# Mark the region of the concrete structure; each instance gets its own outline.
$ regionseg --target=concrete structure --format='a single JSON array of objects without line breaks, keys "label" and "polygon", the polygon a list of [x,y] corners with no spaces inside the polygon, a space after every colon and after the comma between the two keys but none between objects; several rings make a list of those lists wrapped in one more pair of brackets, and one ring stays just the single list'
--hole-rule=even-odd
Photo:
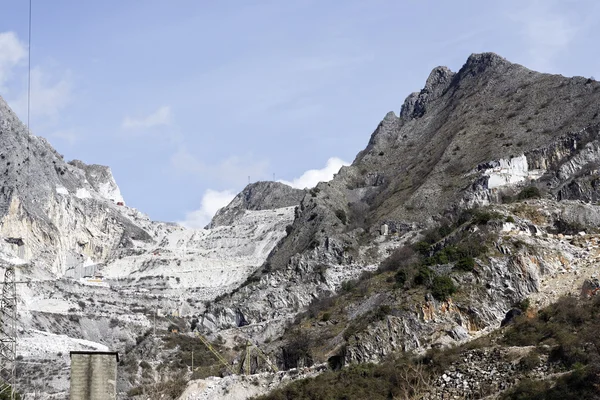
[{"label": "concrete structure", "polygon": [[389,228],[387,224],[382,224],[380,228],[380,234],[384,236],[387,236],[389,231]]},{"label": "concrete structure", "polygon": [[117,352],[74,351],[70,353],[71,363],[70,400],[112,400],[116,399],[117,365],[119,360]]}]

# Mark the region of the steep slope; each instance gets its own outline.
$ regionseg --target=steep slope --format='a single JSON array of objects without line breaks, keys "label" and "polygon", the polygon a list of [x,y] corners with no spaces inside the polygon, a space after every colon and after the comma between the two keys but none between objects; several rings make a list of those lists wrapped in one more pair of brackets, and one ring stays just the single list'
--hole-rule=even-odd
[{"label": "steep slope", "polygon": [[120,213],[115,202],[123,200],[108,167],[86,165],[81,162],[66,163],[45,139],[28,134],[27,130],[0,97],[0,162],[3,166],[0,178],[0,236],[7,238],[0,245],[0,251],[28,262],[32,262],[42,270],[61,276],[67,269],[82,264],[88,259],[97,262],[104,262],[117,247],[131,244],[131,240],[151,241],[149,234]]},{"label": "steep slope", "polygon": [[[43,138],[32,137],[0,98],[0,165],[6,164],[0,179],[0,264],[15,263],[21,280],[33,280],[19,291],[24,376],[35,376],[34,363],[51,359],[59,369],[68,364],[67,351],[71,348],[109,348],[124,353],[124,374],[119,380],[119,391],[143,392],[141,385],[154,385],[159,376],[172,376],[175,382],[192,375],[185,348],[192,337],[167,335],[167,329],[200,330],[215,340],[231,360],[239,356],[246,339],[260,343],[279,366],[287,369],[327,361],[335,365],[379,360],[397,351],[422,350],[468,340],[498,326],[507,311],[527,297],[539,308],[567,290],[578,290],[581,280],[594,272],[596,229],[600,228],[600,208],[593,203],[600,197],[598,173],[600,158],[600,84],[590,79],[542,74],[511,63],[492,53],[472,55],[456,74],[442,66],[433,70],[422,90],[407,97],[398,116],[388,112],[352,165],[341,169],[334,179],[305,192],[269,181],[249,185],[202,230],[188,230],[173,224],[156,222],[125,204],[109,168],[75,161],[66,163]],[[60,374],[47,385],[42,374],[25,385],[44,385],[64,398],[66,376]],[[151,335],[156,314],[158,335]],[[142,356],[155,361],[142,367]]]},{"label": "steep slope", "polygon": [[[389,112],[373,133],[366,149],[360,152],[351,166],[342,168],[332,181],[320,184],[303,198],[289,234],[271,254],[263,271],[270,272],[256,275],[254,282],[212,306],[203,318],[208,321],[219,320],[221,329],[236,326],[235,320],[222,317],[234,309],[239,310],[254,328],[256,340],[269,340],[283,331],[286,322],[312,302],[340,289],[342,282],[357,277],[364,271],[374,271],[393,249],[420,241],[426,228],[456,224],[463,209],[496,204],[514,197],[527,186],[534,184],[546,199],[545,208],[560,210],[538,221],[515,210],[490,210],[491,214],[518,220],[520,225],[515,232],[552,233],[568,218],[578,214],[575,203],[555,204],[558,200],[596,198],[599,139],[600,83],[590,79],[537,73],[491,53],[472,55],[456,74],[443,67],[433,69],[422,92],[411,94],[405,101],[399,116]],[[454,268],[455,262],[433,264],[432,276],[448,276],[462,291],[461,303],[455,306],[417,291],[414,297],[406,298],[408,311],[399,312],[392,323],[375,324],[369,333],[349,342],[337,334],[333,343],[349,345],[344,357],[349,361],[379,358],[398,348],[414,349],[450,340],[462,340],[499,323],[512,304],[541,289],[541,282],[581,256],[579,250],[541,241],[531,243],[544,255],[536,258],[520,251],[518,258],[492,249],[502,248],[500,220],[479,233],[486,236],[470,238],[488,246],[481,257],[476,259],[477,270],[462,274]],[[357,313],[349,314],[349,321],[381,305],[398,306],[398,292],[379,294],[375,292],[356,303]],[[455,239],[444,234],[429,250],[434,255]],[[585,227],[597,227],[597,207],[591,205]],[[380,236],[381,224],[386,224],[392,235]],[[464,227],[453,233],[461,237]],[[452,336],[442,333],[459,329]],[[204,326],[214,329],[213,323]]]},{"label": "steep slope", "polygon": [[[19,354],[25,360],[20,366],[20,387],[64,398],[69,376],[62,371],[69,364],[68,351],[87,349],[111,349],[125,354],[131,351],[155,323],[162,336],[174,317],[183,327],[188,323],[179,316],[190,316],[204,309],[205,302],[236,288],[262,265],[271,251],[286,234],[285,227],[293,222],[295,206],[299,204],[303,192],[278,183],[261,182],[247,186],[234,202],[223,209],[212,229],[190,230],[175,224],[151,221],[146,215],[126,205],[110,169],[100,165],[88,165],[78,159],[67,163],[44,138],[32,136],[0,97],[0,230],[0,268],[14,264],[19,281],[29,282],[18,287]],[[131,370],[119,389],[126,392],[138,378],[137,371]],[[54,366],[51,380],[38,370],[38,362],[49,362]],[[156,353],[159,359],[171,354],[166,351]]]},{"label": "steep slope", "polygon": [[[316,232],[316,239],[322,243],[325,237],[349,231],[332,215],[338,208],[346,212],[352,228],[377,229],[380,223],[387,221],[399,226],[430,223],[462,201],[466,189],[476,181],[477,175],[468,173],[486,167],[481,165],[510,159],[550,145],[570,133],[575,133],[600,122],[600,83],[584,78],[568,78],[534,72],[491,53],[471,56],[457,74],[444,67],[433,69],[422,92],[412,94],[405,100],[399,117],[389,112],[372,135],[367,148],[360,152],[351,166],[343,168],[333,181],[319,187],[321,193],[305,205],[292,236],[270,260],[274,267],[285,267],[291,255],[307,248]],[[545,166],[531,163],[527,168],[538,169]],[[306,223],[316,211],[315,223]]]}]

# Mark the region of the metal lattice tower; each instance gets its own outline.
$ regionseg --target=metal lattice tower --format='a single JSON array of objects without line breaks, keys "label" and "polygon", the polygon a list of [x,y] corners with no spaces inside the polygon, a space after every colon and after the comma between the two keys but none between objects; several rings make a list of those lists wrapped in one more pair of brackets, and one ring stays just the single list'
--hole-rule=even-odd
[{"label": "metal lattice tower", "polygon": [[16,355],[17,327],[17,305],[15,275],[14,267],[7,267],[5,271],[4,281],[2,285],[2,294],[0,300],[0,378],[4,380],[3,384],[0,388],[0,393],[10,389],[11,395],[11,399],[15,399]]}]

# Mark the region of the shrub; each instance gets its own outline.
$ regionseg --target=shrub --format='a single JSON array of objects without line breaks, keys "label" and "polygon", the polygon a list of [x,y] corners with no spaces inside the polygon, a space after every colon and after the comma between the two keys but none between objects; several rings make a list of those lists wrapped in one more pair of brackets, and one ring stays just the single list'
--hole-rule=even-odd
[{"label": "shrub", "polygon": [[508,223],[515,223],[515,219],[511,216],[507,216],[505,221]]},{"label": "shrub", "polygon": [[342,282],[341,288],[343,292],[349,292],[353,290],[356,286],[357,284],[357,280],[348,280],[350,281],[346,281]]},{"label": "shrub", "polygon": [[515,198],[509,194],[503,193],[501,195],[501,202],[502,204],[506,204],[513,203],[515,200]]},{"label": "shrub", "polygon": [[433,278],[433,282],[431,288],[431,292],[434,298],[440,301],[446,300],[453,294],[457,291],[457,289],[450,277],[444,276],[437,276]]},{"label": "shrub", "polygon": [[585,231],[589,231],[589,227],[587,227],[580,223],[575,221],[567,221],[560,219],[562,220],[557,220],[554,224],[554,230],[558,233],[566,234],[571,235],[577,234],[578,232]]},{"label": "shrub", "polygon": [[471,257],[466,257],[461,259],[457,262],[455,267],[460,270],[469,272],[473,270],[475,266],[475,262],[473,258]]},{"label": "shrub", "polygon": [[473,215],[473,224],[479,225],[483,225],[487,224],[487,223],[492,220],[499,219],[503,216],[497,212],[481,210],[474,210]]},{"label": "shrub", "polygon": [[392,308],[388,305],[382,305],[376,310],[374,319],[377,320],[381,320],[385,319],[386,316],[391,314]]},{"label": "shrub", "polygon": [[447,224],[442,224],[438,230],[439,235],[443,238],[444,237],[448,236],[453,230],[451,226]]},{"label": "shrub", "polygon": [[311,302],[308,307],[308,313],[311,318],[316,318],[321,312],[326,310],[334,306],[336,301],[334,297],[328,296],[317,298],[312,301]]},{"label": "shrub", "polygon": [[419,253],[425,256],[429,256],[431,247],[430,244],[424,241],[419,241],[421,242],[417,242],[414,246],[414,250]]},{"label": "shrub", "polygon": [[430,268],[426,267],[420,267],[414,279],[414,283],[417,285],[428,285],[432,282],[434,274],[432,270]]},{"label": "shrub", "polygon": [[539,312],[535,318],[518,317],[514,325],[505,334],[504,340],[507,344],[521,346],[547,344],[553,346],[549,356],[552,361],[557,361],[568,367],[577,363],[588,364],[592,362],[600,362],[600,351],[596,350],[600,344],[597,332],[600,324],[600,314],[598,310],[600,306],[600,298],[582,301],[572,297],[563,297],[553,304]]},{"label": "shrub", "polygon": [[146,369],[150,369],[152,368],[150,364],[149,363],[145,361],[141,361],[139,365],[141,368],[145,370]]},{"label": "shrub", "polygon": [[396,282],[398,286],[404,286],[404,285],[408,279],[408,275],[405,270],[399,270],[395,275],[395,282]]},{"label": "shrub", "polygon": [[142,386],[138,386],[138,387],[131,388],[127,393],[128,398],[129,397],[133,397],[138,396],[143,394],[143,388]]},{"label": "shrub", "polygon": [[528,354],[520,360],[519,365],[520,368],[525,371],[530,371],[537,367],[540,363],[541,360],[537,351],[533,350]]},{"label": "shrub", "polygon": [[516,305],[517,308],[524,312],[527,311],[530,305],[530,300],[529,298],[525,298]]},{"label": "shrub", "polygon": [[335,212],[336,217],[345,225],[347,222],[347,217],[345,211],[341,209],[337,209]]},{"label": "shrub", "polygon": [[537,187],[533,186],[529,186],[520,191],[517,197],[518,200],[522,200],[535,198],[539,198],[541,197],[541,193],[539,189]]},{"label": "shrub", "polygon": [[296,368],[301,365],[308,366],[312,366],[312,357],[310,349],[310,338],[302,331],[298,330],[291,335],[291,339],[286,346],[282,348],[282,355],[284,367],[286,369]]},{"label": "shrub", "polygon": [[439,241],[442,237],[439,228],[432,228],[426,231],[425,230],[424,241],[430,244],[433,244]]},{"label": "shrub", "polygon": [[542,400],[547,398],[543,394],[549,389],[549,383],[545,381],[536,381],[529,378],[525,378],[516,386],[501,395],[501,399],[522,400]]},{"label": "shrub", "polygon": [[412,247],[408,246],[401,246],[393,251],[392,254],[383,261],[382,262],[379,268],[380,271],[393,271],[398,270],[409,265],[415,261],[416,256],[415,251]]}]

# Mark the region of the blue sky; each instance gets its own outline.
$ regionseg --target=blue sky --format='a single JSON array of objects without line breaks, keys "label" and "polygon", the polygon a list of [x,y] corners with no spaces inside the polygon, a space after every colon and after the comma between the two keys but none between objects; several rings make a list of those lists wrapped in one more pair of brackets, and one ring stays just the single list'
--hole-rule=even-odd
[{"label": "blue sky", "polygon": [[[351,162],[358,151],[364,148],[374,128],[389,110],[397,112],[408,93],[420,90],[432,68],[443,64],[457,71],[471,53],[491,51],[533,69],[570,76],[600,76],[600,56],[597,50],[600,6],[596,1],[509,0],[500,2],[347,0],[232,1],[115,1],[33,0],[31,131],[48,139],[67,159],[110,165],[127,203],[158,220],[185,221],[196,227],[205,223],[212,213],[250,180],[278,179],[304,186],[329,177],[343,162]],[[3,0],[0,15],[0,93],[25,120],[27,26],[28,4],[23,0]]]}]

